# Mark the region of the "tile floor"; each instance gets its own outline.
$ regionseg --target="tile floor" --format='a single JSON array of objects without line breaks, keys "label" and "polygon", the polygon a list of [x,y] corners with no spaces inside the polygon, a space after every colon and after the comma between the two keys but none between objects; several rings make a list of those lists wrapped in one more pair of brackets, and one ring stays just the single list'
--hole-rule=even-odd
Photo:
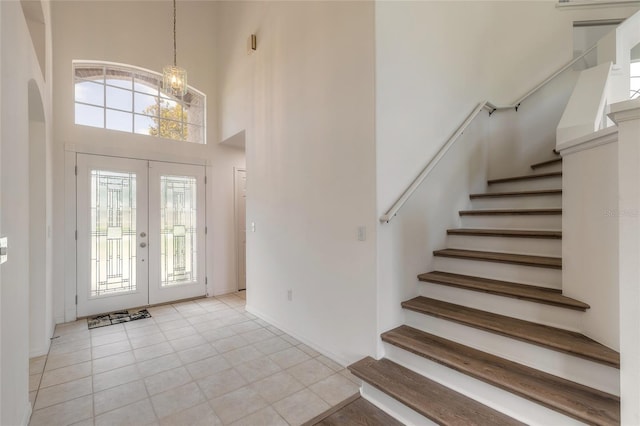
[{"label": "tile floor", "polygon": [[89,330],[85,319],[57,326],[49,355],[30,360],[30,393],[33,409],[30,425],[183,425],[299,425],[358,392],[359,380],[336,363],[274,327],[245,311],[242,293],[151,308],[152,318]]}]

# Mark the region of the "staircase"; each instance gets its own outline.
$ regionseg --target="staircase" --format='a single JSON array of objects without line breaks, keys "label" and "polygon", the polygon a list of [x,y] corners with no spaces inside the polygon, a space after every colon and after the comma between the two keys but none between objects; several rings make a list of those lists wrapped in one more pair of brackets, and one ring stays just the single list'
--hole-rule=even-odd
[{"label": "staircase", "polygon": [[434,252],[434,271],[419,275],[419,296],[401,303],[405,313],[405,324],[382,334],[386,357],[380,360],[365,358],[349,367],[352,373],[363,380],[363,394],[407,423],[455,425],[503,425],[519,424],[564,425],[579,424],[620,425],[619,374],[619,354],[579,333],[580,315],[590,306],[562,294],[561,222],[562,206],[562,159],[557,157],[531,166],[531,174],[488,181],[488,193],[470,195],[473,210],[459,211],[463,228],[447,230],[448,247]]}]

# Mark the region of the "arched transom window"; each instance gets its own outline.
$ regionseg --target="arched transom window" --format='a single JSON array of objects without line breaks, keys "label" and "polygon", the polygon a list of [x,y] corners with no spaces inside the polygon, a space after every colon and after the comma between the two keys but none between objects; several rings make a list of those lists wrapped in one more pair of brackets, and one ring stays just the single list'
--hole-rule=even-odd
[{"label": "arched transom window", "polygon": [[73,61],[73,68],[75,83],[75,124],[159,137],[202,144],[206,143],[205,120],[206,97],[203,93],[190,86],[187,93],[180,99],[162,92],[162,75],[151,71],[128,65],[99,62]]}]

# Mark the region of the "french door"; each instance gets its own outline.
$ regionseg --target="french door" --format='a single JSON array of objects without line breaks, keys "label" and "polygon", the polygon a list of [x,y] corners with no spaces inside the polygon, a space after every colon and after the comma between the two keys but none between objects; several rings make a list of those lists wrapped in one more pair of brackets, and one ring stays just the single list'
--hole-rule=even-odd
[{"label": "french door", "polygon": [[205,212],[204,167],[199,166],[100,156],[85,154],[77,154],[77,193],[77,316],[85,316],[205,295],[204,259],[205,243]]}]

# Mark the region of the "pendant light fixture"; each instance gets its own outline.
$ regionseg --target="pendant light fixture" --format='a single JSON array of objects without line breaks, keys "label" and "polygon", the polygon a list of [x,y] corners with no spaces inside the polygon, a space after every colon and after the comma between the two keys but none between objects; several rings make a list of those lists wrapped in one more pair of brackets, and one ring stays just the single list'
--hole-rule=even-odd
[{"label": "pendant light fixture", "polygon": [[185,69],[177,66],[176,30],[176,0],[173,0],[173,65],[168,65],[163,68],[163,87],[165,92],[176,97],[183,97],[187,92],[187,73]]}]

